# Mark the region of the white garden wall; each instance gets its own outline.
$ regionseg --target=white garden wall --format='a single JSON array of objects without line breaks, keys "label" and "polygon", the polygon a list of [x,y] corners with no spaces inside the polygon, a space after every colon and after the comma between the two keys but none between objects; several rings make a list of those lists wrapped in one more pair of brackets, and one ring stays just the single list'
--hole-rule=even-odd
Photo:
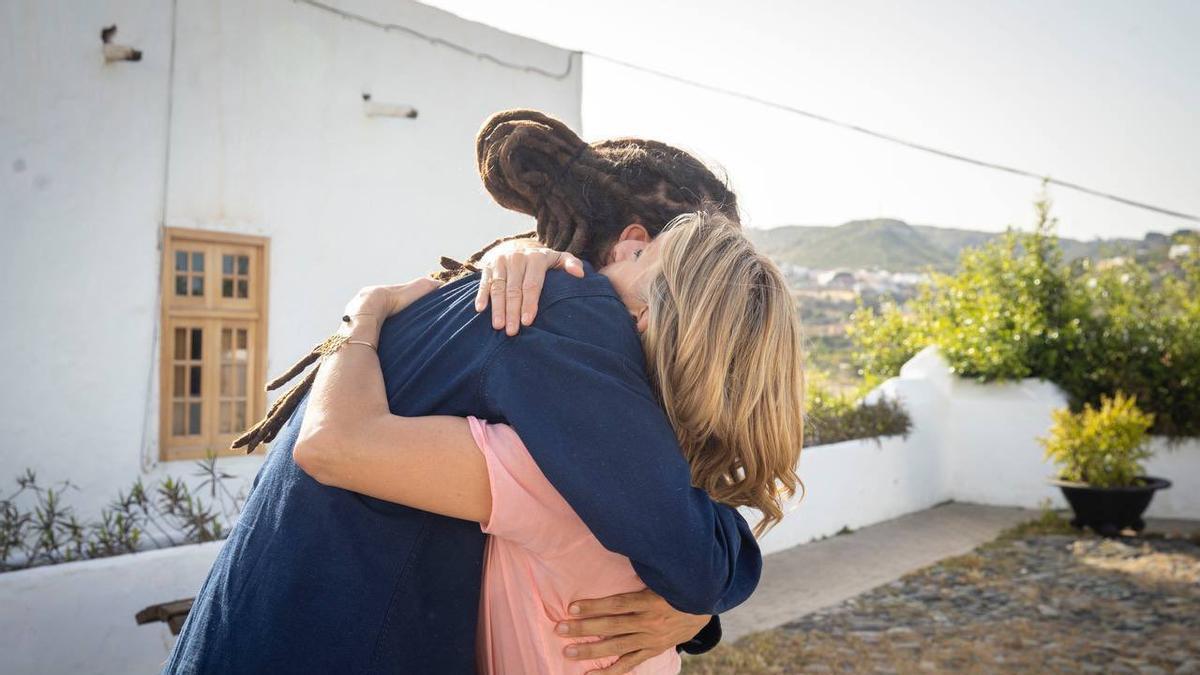
[{"label": "white garden wall", "polygon": [[0,574],[0,672],[12,675],[74,673],[129,675],[159,672],[175,641],[165,622],[136,626],[135,613],[151,605],[194,596],[221,546],[220,542],[187,546]]},{"label": "white garden wall", "polygon": [[[1049,433],[1052,410],[1066,406],[1066,396],[1052,383],[1031,378],[1017,382],[982,384],[954,376],[936,348],[928,347],[903,366],[899,377],[884,383],[872,396],[891,391],[900,394],[915,381],[926,381],[937,394],[931,407],[912,399],[905,404],[917,427],[940,427],[943,441],[940,454],[947,469],[943,490],[946,499],[997,505],[1036,508],[1049,499],[1056,507],[1066,507],[1059,490],[1045,481],[1057,472],[1053,464],[1044,459],[1043,450],[1036,439]],[[1174,488],[1156,493],[1147,515],[1154,517],[1200,519],[1200,440],[1190,439],[1170,448],[1165,438],[1153,437],[1150,442],[1157,455],[1145,464],[1148,474],[1173,480]]]},{"label": "white garden wall", "polygon": [[1152,517],[1200,519],[1200,441],[1194,440],[1171,447],[1162,439],[1155,439],[1152,447],[1157,450],[1156,456],[1146,463],[1146,468],[1149,475],[1165,478],[1173,482],[1172,488],[1158,492],[1153,500],[1147,513]]},{"label": "white garden wall", "polygon": [[[907,438],[898,437],[855,440],[809,448],[803,451],[798,472],[805,485],[803,497],[794,498],[787,507],[784,520],[769,532],[760,543],[764,553],[771,553],[836,533],[846,527],[854,529],[926,508],[946,499],[942,479],[945,469],[940,451],[942,429],[936,425],[915,425]],[[897,384],[909,406],[931,410],[937,403],[937,393],[924,380],[912,380]],[[743,509],[747,520],[754,522],[755,511]]]},{"label": "white garden wall", "polygon": [[[783,521],[769,532],[760,543],[764,553],[769,554],[836,533],[844,528],[855,529],[932,506],[942,500],[935,472],[938,459],[935,447],[907,443],[901,438],[888,438],[879,442],[858,440],[811,448],[802,459],[801,475],[807,487],[803,500],[793,500]],[[748,510],[744,513],[750,521],[755,514]]]},{"label": "white garden wall", "polygon": [[[883,383],[866,397],[869,401],[884,396],[899,398],[912,419],[913,431],[907,439],[859,440],[805,449],[798,470],[808,489],[803,500],[793,499],[786,519],[762,540],[763,551],[769,553],[834,534],[846,526],[852,529],[916,511],[947,500],[1036,509],[1048,501],[1056,508],[1067,507],[1058,489],[1046,483],[1056,468],[1045,460],[1037,438],[1048,433],[1053,409],[1066,406],[1066,398],[1054,384],[1036,379],[986,385],[956,377],[936,349],[930,346],[904,365],[899,376]],[[1146,464],[1148,474],[1172,480],[1174,487],[1157,493],[1147,513],[1150,517],[1200,519],[1200,441],[1194,439],[1170,447],[1164,438],[1152,437],[1151,444],[1157,455]],[[754,512],[745,510],[748,520]]]}]

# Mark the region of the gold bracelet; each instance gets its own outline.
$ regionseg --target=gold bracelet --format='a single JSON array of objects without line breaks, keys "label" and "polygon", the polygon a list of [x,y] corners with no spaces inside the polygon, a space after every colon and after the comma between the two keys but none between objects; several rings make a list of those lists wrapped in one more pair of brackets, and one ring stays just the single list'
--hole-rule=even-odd
[{"label": "gold bracelet", "polygon": [[327,356],[335,352],[346,344],[351,343],[362,344],[368,346],[377,353],[378,349],[375,345],[369,342],[350,339],[348,335],[335,333],[328,338],[315,349],[323,356]]}]

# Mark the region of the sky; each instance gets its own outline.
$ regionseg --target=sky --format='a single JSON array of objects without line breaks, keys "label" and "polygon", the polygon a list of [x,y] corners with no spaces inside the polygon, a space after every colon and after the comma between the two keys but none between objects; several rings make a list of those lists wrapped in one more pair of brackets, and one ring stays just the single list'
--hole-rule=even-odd
[{"label": "sky", "polygon": [[[1200,21],[1200,3],[1189,0],[1057,0],[1053,2],[959,0],[811,2],[607,0],[603,3],[537,0],[425,0],[459,16],[567,48],[583,50],[765,98],[934,147],[1024,169],[1183,212],[1200,215]],[[594,58],[584,58],[583,134],[586,139],[632,135],[656,138],[685,148],[727,171],[749,226],[833,225],[855,219],[889,217],[919,224],[997,231],[1009,226],[1029,228],[1040,182],[939,158],[790,114],[683,85]],[[1200,225],[1051,186],[1060,235],[1077,238],[1133,237]]]}]

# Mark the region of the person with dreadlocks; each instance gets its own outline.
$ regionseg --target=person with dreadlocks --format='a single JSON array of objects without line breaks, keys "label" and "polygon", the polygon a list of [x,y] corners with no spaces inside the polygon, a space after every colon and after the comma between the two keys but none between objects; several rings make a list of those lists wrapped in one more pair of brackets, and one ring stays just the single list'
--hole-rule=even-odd
[{"label": "person with dreadlocks", "polygon": [[[452,416],[401,417],[390,413],[375,345],[382,321],[438,287],[428,277],[405,285],[364,288],[350,303],[346,314],[355,318],[343,333],[357,346],[332,352],[318,376],[294,452],[295,461],[318,482],[478,524],[488,533],[477,651],[481,673],[559,674],[603,671],[617,664],[618,656],[571,662],[563,652],[562,637],[569,634],[569,606],[575,599],[637,591],[643,587],[627,557],[606,550],[542,473],[511,426]],[[654,391],[670,419],[695,483],[724,504],[756,508],[763,516],[755,530],[759,535],[782,518],[781,500],[796,494],[796,468],[803,435],[803,369],[799,322],[784,275],[725,217],[702,212],[678,216],[651,245],[629,240],[615,247],[600,274],[608,279],[641,334]],[[679,672],[680,658],[674,650],[643,650],[620,658],[638,674]],[[631,476],[643,471],[645,458],[622,457]]]},{"label": "person with dreadlocks", "polygon": [[[717,615],[747,599],[758,582],[762,561],[753,532],[736,510],[695,487],[674,430],[653,394],[637,332],[611,282],[594,272],[620,242],[652,240],[676,215],[709,205],[736,223],[736,196],[700,162],[679,149],[653,141],[627,138],[586,144],[564,124],[544,114],[528,110],[498,113],[484,123],[477,138],[477,162],[485,187],[502,206],[534,216],[539,243],[581,257],[587,276],[547,275],[534,322],[511,337],[475,309],[483,250],[462,263],[443,258],[440,287],[383,323],[376,348],[391,414],[468,416],[512,426],[544,476],[605,548],[626,557],[648,591],[577,602],[581,618],[601,613],[621,636],[575,647],[581,656],[623,655],[677,644],[691,652],[709,649],[720,639]],[[239,518],[196,598],[164,671],[174,673],[341,672],[472,673],[485,540],[479,525],[322,484],[304,472],[292,457],[313,384],[327,355],[359,348],[343,330],[326,341],[271,386],[278,386],[315,362],[316,366],[236,443],[248,449],[275,440]],[[488,291],[508,295],[504,278],[493,275]],[[584,621],[570,630],[589,630]],[[618,662],[610,672],[628,670]]]}]

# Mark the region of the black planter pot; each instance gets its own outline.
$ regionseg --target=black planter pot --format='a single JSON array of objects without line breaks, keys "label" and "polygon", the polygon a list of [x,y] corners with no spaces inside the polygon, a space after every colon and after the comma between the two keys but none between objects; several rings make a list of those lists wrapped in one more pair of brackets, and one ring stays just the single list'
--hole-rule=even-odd
[{"label": "black planter pot", "polygon": [[1059,486],[1075,515],[1070,525],[1077,528],[1089,527],[1098,534],[1108,537],[1119,536],[1122,530],[1130,529],[1139,532],[1146,526],[1142,516],[1157,490],[1169,488],[1172,482],[1164,479],[1144,476],[1138,478],[1140,484],[1135,486],[1102,488],[1080,483],[1051,479],[1051,484]]}]

